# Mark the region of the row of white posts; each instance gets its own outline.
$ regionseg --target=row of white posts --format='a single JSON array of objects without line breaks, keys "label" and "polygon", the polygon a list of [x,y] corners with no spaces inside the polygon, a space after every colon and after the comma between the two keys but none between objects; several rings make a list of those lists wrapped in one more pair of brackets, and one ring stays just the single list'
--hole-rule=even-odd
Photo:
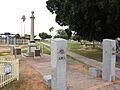
[{"label": "row of white posts", "polygon": [[5,44],[10,45],[15,44],[13,45],[18,44],[18,45],[21,44],[25,44],[29,42],[29,40],[27,39],[21,39],[23,38],[19,39],[14,37],[15,38],[11,37],[11,39],[8,35],[6,38],[0,37],[0,44]]},{"label": "row of white posts", "polygon": [[0,87],[2,87],[16,79],[19,80],[19,60],[17,59],[7,59],[7,61],[4,57],[3,59],[0,59]]},{"label": "row of white posts", "polygon": [[[52,90],[65,90],[67,89],[66,74],[66,62],[67,46],[67,41],[63,39],[53,39],[51,42],[51,57],[52,73],[52,78],[51,82],[52,84],[51,86]],[[105,39],[104,41],[103,39],[103,62],[102,75],[102,79],[104,80],[111,81],[115,80],[115,63],[116,57],[115,53],[116,49],[116,41],[114,40]],[[16,79],[19,80],[19,61],[18,59],[12,60],[14,59],[10,60],[7,60],[3,59],[1,60],[0,61],[0,87],[1,87],[7,84]]]},{"label": "row of white posts", "polygon": [[[51,42],[51,59],[52,71],[52,75],[51,86],[52,90],[65,90],[67,89],[66,80],[66,61],[67,45],[67,41],[63,39],[53,39]],[[115,40],[105,39],[103,41],[103,59],[102,74],[102,79],[104,80],[111,81],[115,80],[115,63],[116,57],[115,52],[116,54],[115,50],[116,52],[116,42]]]}]

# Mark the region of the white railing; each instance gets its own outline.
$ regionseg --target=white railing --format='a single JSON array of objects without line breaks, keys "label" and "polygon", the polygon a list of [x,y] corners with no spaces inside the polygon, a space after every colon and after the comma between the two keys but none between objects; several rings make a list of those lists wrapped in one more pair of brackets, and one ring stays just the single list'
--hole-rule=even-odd
[{"label": "white railing", "polygon": [[50,51],[51,49],[47,47],[50,47],[50,45],[46,43],[42,42],[41,43],[42,47],[41,45],[42,52],[43,54],[44,48],[45,48]]},{"label": "white railing", "polygon": [[2,58],[4,59],[0,59],[0,87],[2,87],[11,82],[14,80],[17,80],[15,79],[19,80],[19,59],[8,59]]}]

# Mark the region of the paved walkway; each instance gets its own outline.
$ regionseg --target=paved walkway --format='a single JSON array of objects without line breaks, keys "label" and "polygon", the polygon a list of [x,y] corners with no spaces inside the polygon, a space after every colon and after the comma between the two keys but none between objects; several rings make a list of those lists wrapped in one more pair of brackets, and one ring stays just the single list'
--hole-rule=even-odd
[{"label": "paved walkway", "polygon": [[[70,51],[69,50],[67,54],[76,59],[81,61],[86,64],[97,68],[101,70],[102,70],[102,63],[92,59],[85,57]],[[116,77],[120,79],[120,68],[116,68]],[[44,45],[49,46],[50,46],[50,45],[43,42]],[[50,49],[46,47],[48,50]]]},{"label": "paved walkway", "polygon": [[[120,83],[118,84],[117,84],[118,86],[116,86],[116,83],[114,87],[114,84],[114,82],[107,82],[103,81],[100,79],[95,78],[92,76],[91,76],[86,72],[84,72],[74,66],[75,64],[73,65],[67,65],[67,90],[120,90],[118,89],[114,89],[115,86],[115,88],[120,88],[120,85],[119,85]],[[39,72],[42,76],[51,74],[51,67],[50,60],[50,56],[43,55],[43,56],[36,58],[31,58],[25,57],[21,59],[23,59],[29,63],[35,70]]]},{"label": "paved walkway", "polygon": [[[83,62],[88,65],[95,67],[101,70],[102,70],[102,63],[92,59],[85,57],[75,53],[68,51],[68,53],[67,54],[74,58]],[[120,69],[118,68],[116,68],[116,77],[120,79]]]}]

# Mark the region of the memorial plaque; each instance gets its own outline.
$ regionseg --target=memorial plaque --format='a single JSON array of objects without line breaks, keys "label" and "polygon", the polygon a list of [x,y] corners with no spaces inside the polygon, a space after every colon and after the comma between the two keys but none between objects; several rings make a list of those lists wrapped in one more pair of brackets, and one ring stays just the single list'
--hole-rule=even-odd
[{"label": "memorial plaque", "polygon": [[5,74],[7,75],[11,73],[12,71],[12,65],[10,64],[5,64]]}]

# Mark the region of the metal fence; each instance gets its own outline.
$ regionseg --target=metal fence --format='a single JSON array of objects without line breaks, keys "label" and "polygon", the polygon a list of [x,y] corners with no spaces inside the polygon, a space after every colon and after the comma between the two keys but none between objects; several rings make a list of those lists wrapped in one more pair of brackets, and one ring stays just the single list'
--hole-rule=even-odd
[{"label": "metal fence", "polygon": [[19,80],[19,59],[11,59],[7,60],[4,58],[2,59],[0,59],[0,87],[2,87],[6,85],[14,80]]},{"label": "metal fence", "polygon": [[6,37],[0,37],[0,44],[4,45],[5,44],[12,44],[10,45],[15,44],[19,45],[23,44],[27,44],[29,40],[27,39],[19,38],[9,37],[9,41],[8,42]]}]

